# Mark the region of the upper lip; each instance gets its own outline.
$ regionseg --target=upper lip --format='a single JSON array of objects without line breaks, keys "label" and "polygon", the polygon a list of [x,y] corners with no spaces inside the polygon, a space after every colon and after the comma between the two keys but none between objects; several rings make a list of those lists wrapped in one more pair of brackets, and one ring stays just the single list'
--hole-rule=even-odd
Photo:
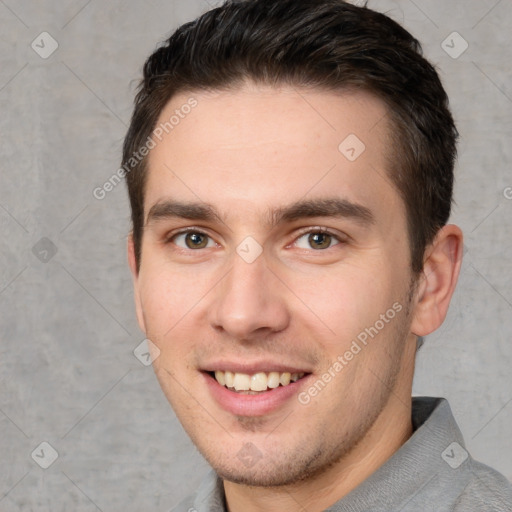
[{"label": "upper lip", "polygon": [[281,373],[287,372],[292,373],[312,373],[306,367],[294,364],[283,364],[283,362],[277,362],[268,360],[264,360],[251,362],[240,362],[219,360],[204,365],[201,369],[206,372],[223,371],[229,371],[233,373],[242,373],[251,375],[262,372],[266,373],[275,371]]}]

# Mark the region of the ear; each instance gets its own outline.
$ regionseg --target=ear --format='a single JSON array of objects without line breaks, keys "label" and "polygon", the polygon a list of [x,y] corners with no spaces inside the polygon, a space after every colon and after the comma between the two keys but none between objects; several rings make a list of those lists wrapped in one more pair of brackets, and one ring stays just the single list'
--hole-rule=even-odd
[{"label": "ear", "polygon": [[459,227],[454,225],[447,225],[440,229],[431,245],[427,248],[424,263],[423,271],[420,277],[416,293],[416,303],[411,327],[411,331],[417,336],[424,336],[431,333],[441,326],[446,316],[451,298],[454,292],[459,275],[462,261],[463,235]]},{"label": "ear", "polygon": [[137,265],[135,253],[135,248],[133,239],[133,235],[134,234],[130,233],[127,244],[127,253],[129,266],[131,271],[134,289],[134,296],[136,309],[136,313],[139,326],[142,331],[146,333],[145,325],[141,301],[139,287],[139,272],[137,269]]}]

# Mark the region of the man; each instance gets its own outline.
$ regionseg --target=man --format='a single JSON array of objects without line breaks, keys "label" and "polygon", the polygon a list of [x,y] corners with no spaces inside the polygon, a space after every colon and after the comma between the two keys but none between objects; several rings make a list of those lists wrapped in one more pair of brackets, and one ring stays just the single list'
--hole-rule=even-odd
[{"label": "man", "polygon": [[422,57],[419,43],[401,27],[382,14],[338,0],[253,0],[226,4],[179,28],[147,61],[123,155],[132,211],[133,230],[128,246],[139,324],[150,341],[158,381],[187,433],[213,468],[195,495],[183,501],[176,511],[323,511],[512,510],[512,487],[502,475],[470,458],[446,400],[425,397],[410,399],[418,339],[439,328],[445,317],[461,266],[462,232],[449,223],[457,135],[444,90],[433,67]]}]

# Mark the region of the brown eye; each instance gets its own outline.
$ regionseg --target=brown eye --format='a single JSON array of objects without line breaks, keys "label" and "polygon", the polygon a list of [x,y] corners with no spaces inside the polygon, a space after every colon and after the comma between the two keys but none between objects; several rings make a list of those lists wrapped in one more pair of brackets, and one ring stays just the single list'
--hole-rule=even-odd
[{"label": "brown eye", "polygon": [[186,243],[188,248],[192,249],[203,248],[207,246],[208,240],[206,235],[199,233],[188,233],[185,238]]},{"label": "brown eye", "polygon": [[335,245],[341,243],[338,237],[328,232],[320,231],[312,231],[305,233],[296,240],[295,245],[302,249],[306,249],[323,250],[328,249]]},{"label": "brown eye", "polygon": [[170,240],[179,247],[185,249],[202,249],[214,246],[213,242],[208,235],[204,233],[196,231],[188,231],[177,234]]},{"label": "brown eye", "polygon": [[308,239],[308,243],[309,241],[310,246],[316,249],[323,249],[328,248],[331,244],[332,240],[332,236],[328,234],[324,233],[310,233]]}]

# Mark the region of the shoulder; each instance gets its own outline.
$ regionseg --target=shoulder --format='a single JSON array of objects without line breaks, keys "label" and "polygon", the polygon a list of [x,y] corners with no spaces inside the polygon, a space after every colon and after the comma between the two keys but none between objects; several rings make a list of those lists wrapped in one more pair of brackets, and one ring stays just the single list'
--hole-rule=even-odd
[{"label": "shoulder", "polygon": [[168,511],[169,512],[197,512],[194,508],[192,504],[194,500],[194,495],[190,495],[185,499]]},{"label": "shoulder", "polygon": [[455,512],[487,511],[492,512],[512,512],[512,484],[500,473],[486,465],[476,461],[472,460],[468,469],[469,477],[463,490],[456,501],[453,511]]},{"label": "shoulder", "polygon": [[186,501],[184,501],[173,508],[168,512],[197,512],[194,507],[190,505],[190,499],[185,502]]},{"label": "shoulder", "polygon": [[168,512],[225,512],[225,503],[223,485],[222,481],[213,470],[210,470],[203,478],[196,492],[186,498]]}]

